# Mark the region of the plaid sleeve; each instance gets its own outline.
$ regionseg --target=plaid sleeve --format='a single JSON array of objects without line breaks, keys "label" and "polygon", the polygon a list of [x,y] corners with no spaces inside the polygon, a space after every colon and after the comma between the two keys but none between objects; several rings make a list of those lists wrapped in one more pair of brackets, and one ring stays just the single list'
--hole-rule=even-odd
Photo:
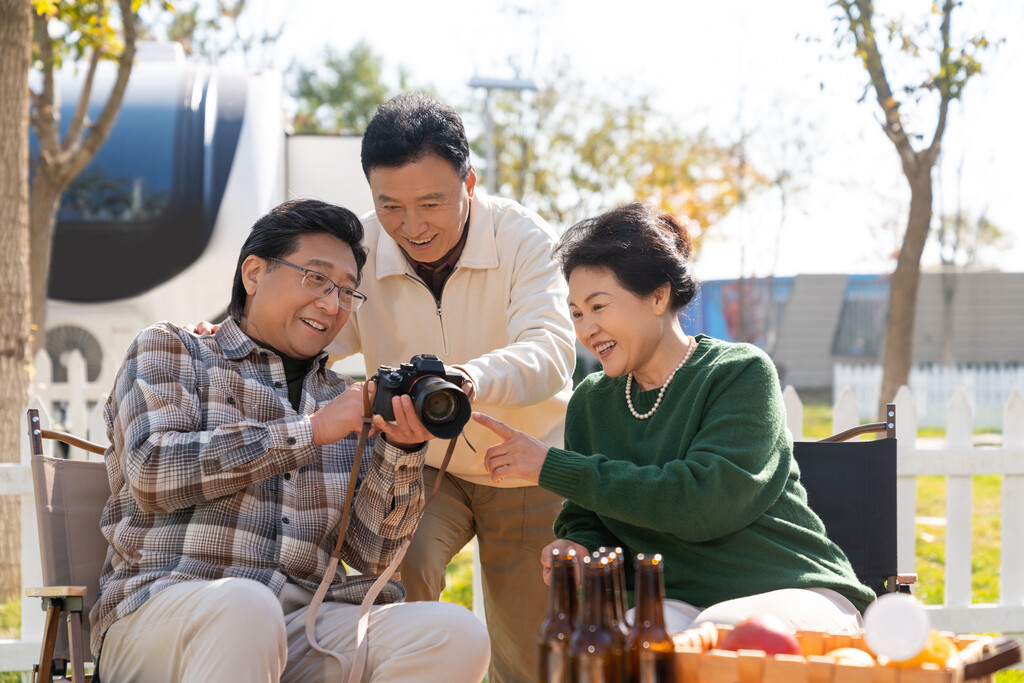
[{"label": "plaid sleeve", "polygon": [[391,560],[404,538],[415,530],[424,506],[422,469],[427,449],[425,445],[416,451],[405,451],[387,443],[384,438],[376,438],[368,471],[359,488],[343,546],[342,556],[348,565],[363,573],[374,574],[383,570]]},{"label": "plaid sleeve", "polygon": [[225,496],[274,474],[300,467],[317,457],[307,416],[293,416],[270,422],[222,423],[221,416],[230,414],[221,394],[198,390],[193,357],[173,327],[161,323],[142,332],[132,344],[115,383],[111,434],[115,453],[122,459],[121,468],[140,509],[153,512],[177,510]]}]

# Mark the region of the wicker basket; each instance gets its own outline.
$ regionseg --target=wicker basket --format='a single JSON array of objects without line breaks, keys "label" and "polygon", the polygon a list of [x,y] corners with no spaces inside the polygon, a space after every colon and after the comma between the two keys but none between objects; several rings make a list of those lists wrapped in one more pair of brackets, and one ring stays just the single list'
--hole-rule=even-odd
[{"label": "wicker basket", "polygon": [[995,639],[987,636],[951,635],[960,651],[961,664],[953,669],[925,663],[919,668],[902,669],[891,667],[838,663],[822,655],[834,649],[850,647],[868,651],[863,637],[805,631],[796,633],[805,656],[781,655],[768,656],[759,651],[725,651],[714,648],[731,628],[706,624],[674,636],[676,651],[676,681],[683,683],[959,683],[965,681],[992,681],[992,673],[1020,661],[1020,644],[1009,638]]}]

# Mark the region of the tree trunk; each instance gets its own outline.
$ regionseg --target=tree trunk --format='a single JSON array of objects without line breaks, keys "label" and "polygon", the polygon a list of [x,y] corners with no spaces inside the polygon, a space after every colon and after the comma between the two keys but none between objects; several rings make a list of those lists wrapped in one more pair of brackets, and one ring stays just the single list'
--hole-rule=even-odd
[{"label": "tree trunk", "polygon": [[911,202],[907,228],[894,272],[890,284],[886,331],[883,355],[883,375],[878,407],[879,419],[884,419],[885,404],[893,400],[898,389],[907,383],[913,356],[913,340],[920,272],[920,260],[929,231],[932,213],[931,165],[922,164],[913,173],[905,169],[911,190]]},{"label": "tree trunk", "polygon": [[63,191],[67,184],[55,180],[51,174],[36,171],[31,183],[29,220],[30,230],[29,260],[31,279],[31,319],[34,332],[31,352],[33,356],[45,346],[46,312],[52,244],[58,210]]},{"label": "tree trunk", "polygon": [[[0,153],[0,304],[0,462],[17,462],[20,457],[20,438],[24,424],[22,414],[28,401],[31,339],[30,331],[28,169],[28,77],[31,55],[31,4],[29,0],[0,0]],[[0,496],[0,601],[20,594],[21,580],[20,498],[13,496]]]}]

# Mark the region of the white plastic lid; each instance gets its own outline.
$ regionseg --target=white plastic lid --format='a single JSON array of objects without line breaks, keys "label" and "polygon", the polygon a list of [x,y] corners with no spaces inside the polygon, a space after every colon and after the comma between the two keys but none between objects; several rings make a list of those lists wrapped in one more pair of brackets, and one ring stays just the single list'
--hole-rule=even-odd
[{"label": "white plastic lid", "polygon": [[910,659],[922,651],[927,644],[930,630],[929,617],[923,605],[916,599],[909,595],[897,593],[890,593],[880,597],[869,605],[865,613],[865,626],[864,637],[867,644],[875,653],[897,661]]}]

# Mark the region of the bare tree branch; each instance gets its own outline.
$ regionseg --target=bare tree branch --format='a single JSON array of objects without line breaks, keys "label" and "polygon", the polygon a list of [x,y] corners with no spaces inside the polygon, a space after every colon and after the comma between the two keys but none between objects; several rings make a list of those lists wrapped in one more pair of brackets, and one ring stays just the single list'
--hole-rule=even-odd
[{"label": "bare tree branch", "polygon": [[[949,58],[951,52],[950,41],[950,32],[951,14],[955,5],[954,0],[945,0],[943,7],[943,16],[940,30],[942,43],[942,47],[939,56],[940,77],[951,77]],[[934,133],[930,144],[926,151],[929,156],[929,161],[934,160],[939,155],[941,140],[947,120],[948,105],[952,97],[948,83],[945,87],[938,88],[940,94],[939,113]]]},{"label": "bare tree branch", "polygon": [[899,104],[894,97],[886,75],[872,25],[873,15],[873,7],[870,0],[842,0],[840,3],[849,21],[858,49],[862,54],[865,68],[868,73],[878,101],[886,120],[882,129],[895,146],[904,166],[912,171],[918,166],[919,159],[905,131],[899,109]]},{"label": "bare tree branch", "polygon": [[136,49],[137,28],[135,12],[132,7],[132,0],[119,0],[124,34],[124,49],[118,60],[117,78],[102,111],[88,131],[81,145],[69,160],[61,175],[67,182],[76,177],[93,158],[105,140],[116,119],[130,75]]},{"label": "bare tree branch", "polygon": [[40,164],[49,165],[60,150],[59,131],[59,112],[56,106],[56,93],[53,69],[54,60],[53,47],[49,37],[47,17],[33,12],[33,28],[36,42],[40,51],[42,62],[42,93],[33,93],[34,105],[31,116],[40,148]]},{"label": "bare tree branch", "polygon": [[93,49],[86,77],[72,118],[67,132],[64,137],[63,151],[77,149],[88,114],[88,106],[96,72],[103,53],[98,47]]}]

